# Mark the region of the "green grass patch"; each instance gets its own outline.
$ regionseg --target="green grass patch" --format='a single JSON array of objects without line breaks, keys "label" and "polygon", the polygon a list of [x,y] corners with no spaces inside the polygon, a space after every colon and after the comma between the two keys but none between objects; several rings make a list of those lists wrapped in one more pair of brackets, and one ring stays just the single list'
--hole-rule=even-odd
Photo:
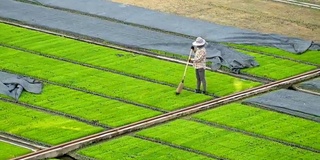
[{"label": "green grass patch", "polygon": [[[0,52],[3,52],[0,56],[0,68],[9,70],[20,73],[24,73],[32,77],[37,77],[51,81],[69,85],[80,88],[82,88],[99,93],[116,97],[144,104],[167,110],[173,110],[208,100],[212,99],[212,97],[201,94],[196,94],[192,92],[184,91],[184,94],[178,95],[180,96],[175,95],[175,88],[129,77],[82,66],[36,55],[24,52],[3,47],[0,47]],[[16,60],[18,56],[20,60]]]},{"label": "green grass patch", "polygon": [[125,136],[85,148],[77,152],[78,153],[90,157],[97,159],[106,159],[104,160],[118,159],[116,160],[125,159],[158,160],[204,160],[211,159],[204,156],[189,152],[170,147],[137,138],[132,137],[128,136]]},{"label": "green grass patch", "polygon": [[0,159],[3,160],[9,159],[24,155],[32,152],[30,151],[32,150],[30,150],[17,146],[7,143],[0,141]]},{"label": "green grass patch", "polygon": [[236,44],[227,44],[230,46],[234,46],[238,48],[248,49],[249,50],[255,52],[253,51],[268,53],[268,54],[275,55],[301,61],[313,63],[319,65],[320,65],[320,51],[307,51],[304,53],[300,54],[296,54],[285,51],[277,48],[261,46],[246,45]]},{"label": "green grass patch", "polygon": [[104,130],[103,128],[90,126],[84,123],[73,120],[59,116],[52,115],[50,114],[37,111],[10,103],[0,101],[0,131],[12,134],[30,139],[52,145],[56,145],[99,132]]},{"label": "green grass patch", "polygon": [[256,61],[261,65],[258,67],[248,68],[241,71],[242,72],[263,77],[278,80],[286,78],[306,72],[317,68],[316,66],[308,65],[288,60],[273,57],[251,52],[242,51],[242,52],[254,57],[255,57]]},{"label": "green grass patch", "polygon": [[[163,82],[174,85],[178,85],[181,80],[184,69],[184,65],[174,63],[160,60],[144,56],[113,49],[87,43],[52,35],[42,33],[0,23],[0,29],[4,31],[0,33],[0,42],[6,44],[16,46],[30,50],[36,51],[45,54],[52,55],[63,58],[82,63],[90,64],[96,66],[110,69],[128,74],[142,77]],[[223,96],[248,89],[260,85],[260,83],[244,80],[230,76],[214,72],[209,71],[206,72],[207,82],[207,89],[209,93],[213,93],[219,96]],[[195,72],[193,68],[189,66],[185,80],[185,86],[189,88],[196,88],[196,83]],[[164,52],[158,51],[156,52],[159,53],[164,54]]]},{"label": "green grass patch", "polygon": [[295,117],[288,115],[270,111],[237,103],[233,103],[224,106],[197,114],[192,117],[206,121],[225,125],[237,128],[243,130],[274,138],[307,146],[318,149],[320,149],[320,127],[319,123]]},{"label": "green grass patch", "polygon": [[229,159],[247,160],[252,159],[254,160],[259,159],[320,159],[320,154],[298,148],[287,146],[274,142],[246,135],[239,133],[213,127],[199,123],[185,120],[176,120],[159,126],[158,126],[138,132],[137,134],[144,136],[154,138],[163,141],[190,148]]},{"label": "green grass patch", "polygon": [[112,127],[116,127],[124,125],[148,118],[161,114],[161,112],[151,110],[125,103],[82,92],[73,90],[66,88],[54,85],[49,84],[45,84],[42,93],[38,95],[24,92],[20,98],[19,101],[53,110],[62,112],[70,114],[81,118],[98,122]]}]

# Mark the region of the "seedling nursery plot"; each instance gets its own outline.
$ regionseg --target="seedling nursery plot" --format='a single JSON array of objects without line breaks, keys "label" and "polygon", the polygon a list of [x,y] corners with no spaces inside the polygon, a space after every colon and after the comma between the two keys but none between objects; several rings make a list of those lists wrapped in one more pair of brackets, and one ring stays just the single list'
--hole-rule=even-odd
[{"label": "seedling nursery plot", "polygon": [[57,111],[81,118],[86,120],[91,121],[112,127],[116,127],[124,125],[148,118],[162,114],[161,112],[137,106],[123,102],[102,97],[86,93],[55,85],[44,83],[45,87],[43,88],[43,92],[39,95],[28,93],[23,93],[19,101],[36,106],[45,108],[51,110]]},{"label": "seedling nursery plot", "polygon": [[8,102],[0,101],[0,131],[18,136],[29,139],[33,141],[39,142],[43,143],[47,145],[55,145],[59,144],[82,137],[103,131],[105,129],[98,127],[90,126],[90,125],[63,117],[46,113],[17,105],[13,103]]},{"label": "seedling nursery plot", "polygon": [[[188,91],[184,91],[184,94],[176,96],[174,92],[175,88],[168,86],[154,83],[130,77],[103,71],[97,69],[91,68],[76,64],[68,63],[58,60],[32,54],[25,52],[3,47],[0,47],[0,52],[4,53],[0,55],[1,61],[1,69],[3,69],[22,74],[27,74],[27,76],[35,77],[39,79],[46,80],[61,84],[68,85],[73,87],[85,89],[93,92],[115,97],[158,108],[166,110],[173,110],[208,100],[212,99],[213,97],[202,94],[198,94]],[[18,62],[15,57],[20,57]]]},{"label": "seedling nursery plot", "polygon": [[319,57],[320,55],[320,51],[313,51],[311,50],[304,53],[299,54],[295,54],[279,49],[271,47],[259,46],[248,45],[232,44],[228,44],[228,45],[236,47],[240,49],[250,50],[252,52],[261,52],[264,54],[271,55],[284,58],[289,58],[297,61],[301,61],[301,62],[314,64],[320,66],[320,61]]},{"label": "seedling nursery plot", "polygon": [[2,160],[9,159],[23,155],[31,152],[32,151],[18,146],[17,146],[4,142],[0,141],[0,150],[1,148],[0,155],[0,159]]},{"label": "seedling nursery plot", "polygon": [[141,159],[164,160],[168,159],[173,160],[205,160],[214,159],[205,156],[190,152],[160,144],[156,143],[146,140],[130,136],[125,136],[111,140],[106,143],[100,143],[80,150],[75,153],[77,153],[84,156],[97,159]]},{"label": "seedling nursery plot", "polygon": [[312,121],[280,113],[262,109],[255,107],[250,106],[239,103],[233,103],[224,106],[199,113],[192,116],[201,122],[210,124],[215,125],[217,124],[239,129],[245,131],[285,141],[313,148],[320,150],[320,139],[319,135],[320,131],[320,127],[319,123]]},{"label": "seedling nursery plot", "polygon": [[[7,31],[0,36],[0,43],[11,46],[16,47],[32,52],[36,52],[40,54],[54,56],[58,59],[64,58],[63,59],[76,63],[91,65],[96,68],[105,69],[121,74],[132,76],[151,81],[167,84],[171,86],[176,86],[181,80],[184,67],[183,65],[159,60],[145,56],[130,53],[87,43],[48,34],[46,34],[0,23],[0,28]],[[208,86],[208,92],[219,96],[223,96],[237,92],[260,85],[260,83],[250,81],[237,78],[223,74],[214,72],[207,72],[206,74]],[[194,76],[194,69],[190,66],[187,71],[187,75],[185,83],[186,88],[195,89],[196,80]]]},{"label": "seedling nursery plot", "polygon": [[[145,129],[136,133],[132,137],[124,136],[117,139],[114,139],[79,150],[77,153],[93,158],[97,158],[106,159],[113,157],[120,159],[124,159],[129,158],[130,155],[141,159],[140,156],[149,159],[149,157],[154,157],[157,152],[153,151],[147,156],[145,152],[149,153],[148,150],[161,150],[160,146],[155,146],[160,144],[173,149],[178,149],[186,151],[211,158],[240,159],[292,159],[316,159],[320,158],[320,154],[318,153],[287,145],[261,138],[244,134],[243,133],[216,127],[215,126],[184,119],[179,119],[147,129]],[[183,154],[181,157],[172,159],[190,159]],[[172,155],[171,152],[165,151],[166,156]],[[149,147],[152,142],[155,147]],[[161,151],[159,156],[163,155]],[[196,160],[201,158],[195,157]]]},{"label": "seedling nursery plot", "polygon": [[260,66],[251,68],[243,69],[242,72],[267,78],[271,79],[278,80],[286,78],[306,72],[317,68],[317,66],[310,65],[304,64],[289,60],[278,58],[277,58],[270,56],[263,55],[251,52],[242,51],[242,52],[254,57],[258,61]]}]

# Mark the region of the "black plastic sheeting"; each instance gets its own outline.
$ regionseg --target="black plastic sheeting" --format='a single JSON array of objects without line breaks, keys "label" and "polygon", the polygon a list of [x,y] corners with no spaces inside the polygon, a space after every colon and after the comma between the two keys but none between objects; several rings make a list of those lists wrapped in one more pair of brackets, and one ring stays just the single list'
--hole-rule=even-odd
[{"label": "black plastic sheeting", "polygon": [[38,94],[42,92],[42,88],[43,86],[41,82],[31,78],[17,75],[7,73],[3,72],[0,71],[0,93],[3,94],[7,95],[15,99],[16,100],[18,100],[23,90],[25,90],[32,93],[36,93]]},{"label": "black plastic sheeting", "polygon": [[[27,24],[39,26],[46,28],[55,29],[79,34],[105,40],[112,43],[123,45],[130,47],[134,47],[147,49],[164,51],[188,56],[191,44],[195,40],[188,38],[147,29],[113,21],[109,21],[94,17],[77,14],[65,11],[57,10],[45,7],[20,2],[11,0],[0,0],[0,17],[14,20],[21,21]],[[216,64],[214,69],[217,69],[221,64],[231,69],[232,71],[237,72],[242,68],[257,66],[258,64],[253,57],[237,52],[234,50],[217,43],[210,43],[207,50],[209,61],[221,62],[220,64]],[[105,9],[105,12],[115,12],[107,9]],[[80,4],[87,4],[90,2],[85,3],[83,0]],[[121,13],[113,13],[117,15]],[[80,3],[78,1],[75,5]],[[124,12],[123,10],[118,12]]]},{"label": "black plastic sheeting", "polygon": [[[308,90],[320,93],[320,78],[317,78],[315,79],[301,83],[297,85],[297,87],[307,90]],[[320,103],[319,106],[320,108]]]},{"label": "black plastic sheeting", "polygon": [[243,102],[261,106],[269,108],[274,110],[283,112],[310,119],[320,122],[320,96],[318,96],[311,94],[309,94],[302,92],[290,90],[282,89],[280,90],[279,90],[264,94],[263,95],[247,99]]},{"label": "black plastic sheeting", "polygon": [[62,0],[36,0],[42,4],[56,7],[69,9],[100,16],[114,19],[128,23],[136,24],[149,27],[196,37],[200,36],[207,40],[217,42],[228,42],[242,44],[246,44],[268,46],[279,48],[290,52],[299,54],[304,52],[309,49],[312,50],[320,50],[320,45],[316,44],[311,41],[274,34],[263,34],[251,31],[228,26],[224,26],[208,22],[165,13],[150,10],[138,7],[113,2],[104,0]]}]

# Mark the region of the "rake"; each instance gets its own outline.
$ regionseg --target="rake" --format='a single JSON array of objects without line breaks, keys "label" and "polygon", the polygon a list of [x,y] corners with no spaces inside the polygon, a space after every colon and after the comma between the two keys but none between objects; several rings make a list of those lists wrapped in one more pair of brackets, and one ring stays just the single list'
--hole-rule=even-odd
[{"label": "rake", "polygon": [[191,48],[189,55],[189,57],[186,64],[183,76],[181,81],[176,90],[176,95],[179,95],[183,89],[184,85],[184,82],[186,74],[187,69],[189,64],[189,60],[191,56],[192,52],[192,50]]}]

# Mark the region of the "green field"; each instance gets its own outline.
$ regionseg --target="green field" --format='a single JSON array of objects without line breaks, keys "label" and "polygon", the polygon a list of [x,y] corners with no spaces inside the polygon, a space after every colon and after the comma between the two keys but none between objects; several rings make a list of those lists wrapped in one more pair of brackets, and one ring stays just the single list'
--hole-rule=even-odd
[{"label": "green field", "polygon": [[318,68],[315,66],[309,65],[296,62],[288,60],[277,58],[270,56],[262,55],[257,53],[242,51],[242,52],[254,57],[255,57],[256,61],[258,61],[260,66],[258,67],[243,69],[241,72],[247,73],[252,75],[256,75],[262,77],[278,80],[290,77],[296,75],[304,73],[304,72],[312,70]]},{"label": "green field", "polygon": [[320,65],[320,61],[319,57],[320,55],[320,51],[311,51],[311,50],[304,52],[306,53],[298,54],[294,54],[280,49],[269,47],[262,46],[244,45],[235,44],[229,44],[238,48],[247,49],[253,52],[263,52],[263,53],[277,56],[287,58],[292,58],[290,59],[301,61],[307,63],[311,63],[315,64],[319,66]]},{"label": "green field", "polygon": [[[57,36],[42,33],[25,29],[3,24],[0,23],[0,29],[7,31],[5,32],[0,32],[0,43],[25,49],[38,52],[44,55],[49,55],[69,60],[75,63],[80,63],[92,65],[96,67],[103,68],[131,76],[139,77],[166,83],[174,86],[178,85],[181,80],[184,69],[184,65],[169,62],[131,53],[82,42]],[[222,74],[208,71],[206,74],[208,87],[208,92],[220,96],[224,96],[230,94],[260,85],[260,83],[248,81]],[[189,67],[186,78],[185,86],[189,88],[195,88],[196,82],[193,68]]]},{"label": "green field", "polygon": [[54,85],[48,84],[44,84],[43,92],[41,94],[37,95],[25,92],[21,97],[19,101],[49,109],[51,110],[58,111],[79,117],[85,119],[98,122],[112,127],[116,127],[124,125],[148,118],[161,114],[161,112],[155,111],[118,101],[109,99],[94,95]]},{"label": "green field", "polygon": [[59,144],[85,136],[99,132],[103,131],[103,128],[90,126],[86,124],[60,116],[52,115],[31,109],[16,105],[16,104],[0,101],[0,131],[8,133],[30,139],[36,141],[51,145],[55,145]]},{"label": "green field", "polygon": [[174,148],[166,146],[156,143],[128,136],[118,138],[102,143],[97,144],[78,151],[77,153],[93,158],[102,160],[106,160],[117,159],[117,160],[131,159],[152,160],[187,160],[185,159],[192,160],[206,160],[213,159],[204,156],[189,152]]},{"label": "green field", "polygon": [[253,159],[253,160],[260,159],[320,159],[320,154],[294,147],[283,145],[279,143],[259,138],[246,135],[240,133],[218,128],[195,122],[180,119],[138,132],[137,134],[143,136],[166,142],[200,151],[229,159],[242,159],[246,160]]},{"label": "green field", "polygon": [[318,149],[320,150],[320,137],[318,133],[320,133],[320,127],[319,123],[307,120],[300,118],[274,112],[236,103],[232,103],[224,106],[197,114],[192,116],[193,117],[205,121],[237,128],[243,130],[261,135],[278,139],[299,144]]},{"label": "green field", "polygon": [[0,141],[0,159],[3,160],[14,158],[31,152],[32,151],[24,148],[23,148],[7,143]]}]

